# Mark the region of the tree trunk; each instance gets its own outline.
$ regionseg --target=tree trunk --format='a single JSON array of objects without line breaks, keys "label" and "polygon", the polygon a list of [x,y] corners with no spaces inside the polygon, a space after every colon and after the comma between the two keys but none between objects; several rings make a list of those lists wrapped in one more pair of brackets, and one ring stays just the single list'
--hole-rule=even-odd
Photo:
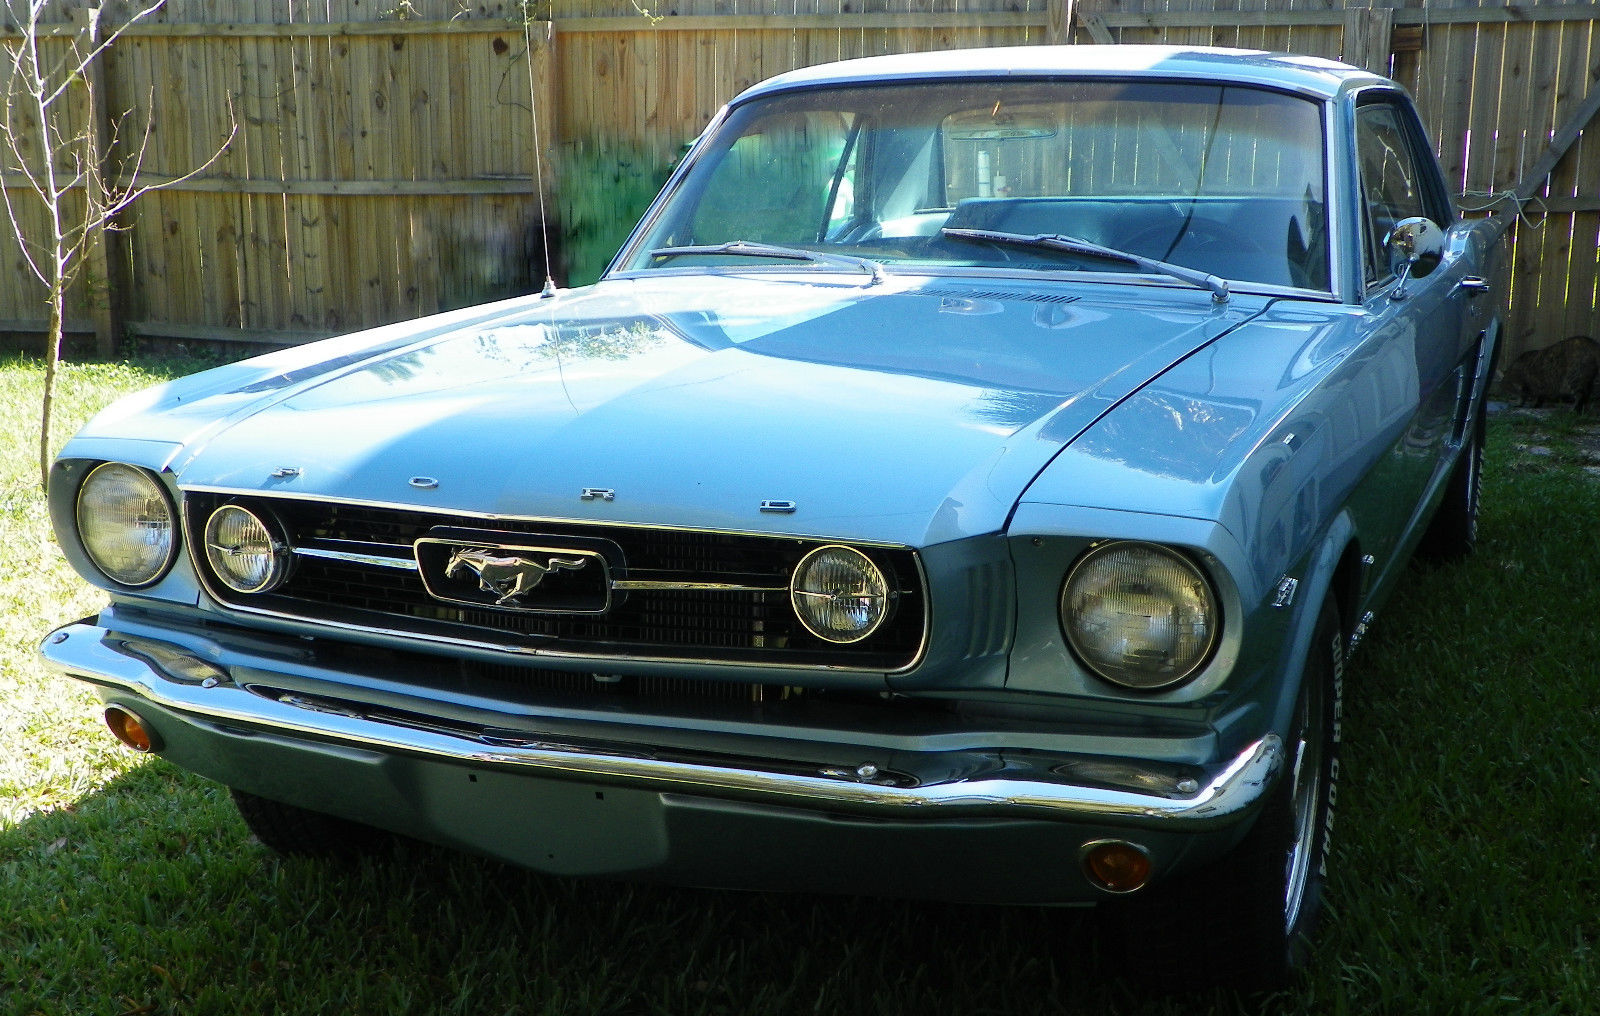
[{"label": "tree trunk", "polygon": [[52,421],[56,383],[63,339],[64,285],[59,279],[52,287],[49,302],[49,319],[45,353],[45,374],[44,389],[41,402],[41,416],[39,456],[41,488],[47,491],[52,457]]}]

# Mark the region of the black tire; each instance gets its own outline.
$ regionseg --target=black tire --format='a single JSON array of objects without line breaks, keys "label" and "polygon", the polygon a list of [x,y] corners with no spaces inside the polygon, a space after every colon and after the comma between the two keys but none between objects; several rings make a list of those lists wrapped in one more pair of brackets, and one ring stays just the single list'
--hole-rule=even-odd
[{"label": "black tire", "polygon": [[1448,479],[1443,499],[1419,542],[1417,556],[1425,561],[1441,563],[1457,560],[1474,551],[1477,539],[1486,426],[1485,417],[1481,411],[1467,428],[1466,442]]},{"label": "black tire", "polygon": [[1321,612],[1295,709],[1295,726],[1286,745],[1286,763],[1251,831],[1228,854],[1202,869],[1109,906],[1103,919],[1115,955],[1131,976],[1162,991],[1185,992],[1204,987],[1228,987],[1251,992],[1281,989],[1310,955],[1312,937],[1320,915],[1336,789],[1345,638],[1330,603]]},{"label": "black tire", "polygon": [[263,845],[280,854],[294,856],[352,858],[373,853],[390,841],[392,835],[373,827],[261,797],[230,787],[230,792],[236,807],[248,828]]}]

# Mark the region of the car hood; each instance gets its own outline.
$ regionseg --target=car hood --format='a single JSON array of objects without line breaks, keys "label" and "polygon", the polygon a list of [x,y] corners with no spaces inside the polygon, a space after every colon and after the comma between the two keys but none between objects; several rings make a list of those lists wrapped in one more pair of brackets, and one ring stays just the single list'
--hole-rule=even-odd
[{"label": "car hood", "polygon": [[[345,339],[322,364],[309,349],[297,368],[261,377],[235,371],[233,385],[190,380],[144,401],[134,415],[166,418],[167,436],[183,447],[168,461],[183,486],[407,505],[469,514],[619,522],[923,545],[1001,529],[1021,493],[1057,452],[1117,402],[1261,309],[1247,297],[1219,307],[1198,290],[1126,283],[1040,286],[927,279],[819,284],[813,276],[703,276],[613,280],[557,297],[514,302],[441,328],[426,319],[355,351]],[[149,433],[113,413],[99,429]]]}]

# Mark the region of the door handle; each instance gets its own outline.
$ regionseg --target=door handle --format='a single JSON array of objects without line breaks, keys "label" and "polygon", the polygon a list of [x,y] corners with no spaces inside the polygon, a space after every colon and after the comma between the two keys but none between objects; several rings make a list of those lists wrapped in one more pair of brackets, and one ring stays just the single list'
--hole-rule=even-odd
[{"label": "door handle", "polygon": [[1456,288],[1467,292],[1469,297],[1488,293],[1492,288],[1489,282],[1481,277],[1467,276],[1458,282]]}]

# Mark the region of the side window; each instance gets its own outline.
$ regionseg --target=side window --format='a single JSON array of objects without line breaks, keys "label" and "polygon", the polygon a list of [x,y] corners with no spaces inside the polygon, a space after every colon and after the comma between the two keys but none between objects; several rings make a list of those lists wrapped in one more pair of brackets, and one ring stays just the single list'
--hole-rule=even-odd
[{"label": "side window", "polygon": [[1427,191],[1427,182],[1420,170],[1411,132],[1407,130],[1401,112],[1393,105],[1380,102],[1358,107],[1356,115],[1356,141],[1365,218],[1366,277],[1369,282],[1384,281],[1391,275],[1383,242],[1395,224],[1408,217],[1427,216],[1440,223],[1440,217]]}]

